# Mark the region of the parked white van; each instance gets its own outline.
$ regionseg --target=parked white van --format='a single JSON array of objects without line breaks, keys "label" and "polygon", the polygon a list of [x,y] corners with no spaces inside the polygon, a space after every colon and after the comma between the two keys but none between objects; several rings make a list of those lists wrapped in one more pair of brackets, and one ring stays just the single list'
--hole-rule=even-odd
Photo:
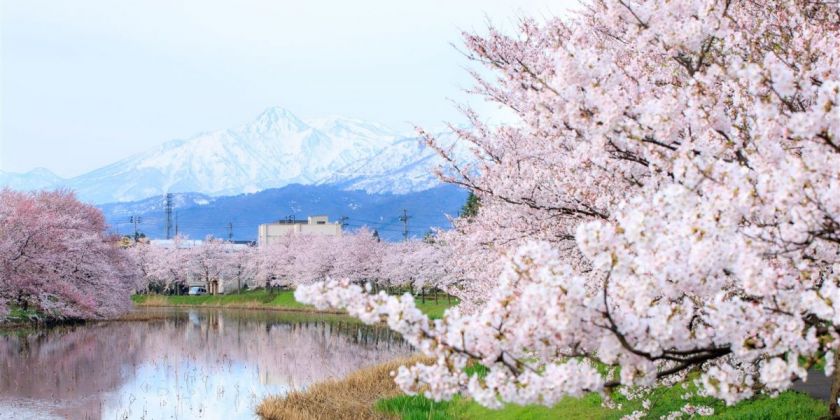
[{"label": "parked white van", "polygon": [[193,286],[189,288],[188,295],[203,295],[208,293],[204,287],[197,286]]}]

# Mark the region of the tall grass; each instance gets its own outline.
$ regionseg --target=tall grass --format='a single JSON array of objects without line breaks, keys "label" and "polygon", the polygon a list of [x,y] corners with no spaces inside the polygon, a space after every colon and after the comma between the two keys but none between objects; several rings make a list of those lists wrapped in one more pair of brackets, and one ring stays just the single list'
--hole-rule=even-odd
[{"label": "tall grass", "polygon": [[379,399],[397,396],[400,392],[389,373],[401,366],[429,360],[420,356],[406,359],[400,359],[358,371],[343,379],[329,381],[313,385],[303,391],[295,391],[283,396],[270,397],[259,404],[257,414],[265,419],[301,420],[306,419],[389,419],[393,416],[376,408],[375,404]]}]

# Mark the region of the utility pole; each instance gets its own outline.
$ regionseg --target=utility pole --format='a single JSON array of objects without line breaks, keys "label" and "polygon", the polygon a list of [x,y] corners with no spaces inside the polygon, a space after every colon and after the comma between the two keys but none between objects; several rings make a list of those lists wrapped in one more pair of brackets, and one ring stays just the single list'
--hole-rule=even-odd
[{"label": "utility pole", "polygon": [[168,192],[165,196],[165,213],[166,217],[165,222],[165,227],[166,239],[171,239],[172,218],[173,202],[172,204],[173,194]]},{"label": "utility pole", "polygon": [[229,222],[227,226],[228,230],[228,242],[232,242],[233,234],[233,227],[232,222]]},{"label": "utility pole", "polygon": [[180,234],[179,233],[178,214],[176,210],[175,215],[175,235],[176,237]]},{"label": "utility pole", "polygon": [[403,210],[403,215],[401,216],[399,220],[403,222],[403,232],[404,240],[408,242],[408,221],[410,218],[408,214],[406,209]]},{"label": "utility pole", "polygon": [[142,222],[141,221],[142,217],[134,215],[130,217],[130,222],[133,223],[134,231],[134,238],[135,244],[139,239],[138,224]]}]

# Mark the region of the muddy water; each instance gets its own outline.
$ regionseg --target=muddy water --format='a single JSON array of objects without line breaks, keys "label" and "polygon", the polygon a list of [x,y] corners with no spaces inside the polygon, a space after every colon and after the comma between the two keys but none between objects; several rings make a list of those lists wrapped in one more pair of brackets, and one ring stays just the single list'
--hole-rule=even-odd
[{"label": "muddy water", "polygon": [[261,399],[270,394],[281,394],[329,378],[342,376],[354,370],[411,353],[411,349],[389,331],[365,326],[343,317],[227,310],[159,310],[146,310],[141,315],[153,320],[106,322],[0,335],[0,418],[27,419],[67,418],[78,419],[255,419],[254,408]]}]

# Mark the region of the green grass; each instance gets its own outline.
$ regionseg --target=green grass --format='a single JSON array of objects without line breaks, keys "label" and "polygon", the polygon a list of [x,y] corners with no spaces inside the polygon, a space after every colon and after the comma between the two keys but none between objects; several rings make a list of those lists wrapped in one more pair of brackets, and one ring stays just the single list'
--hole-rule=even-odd
[{"label": "green grass", "polygon": [[403,395],[387,399],[379,400],[376,404],[376,408],[383,412],[398,415],[401,419],[408,420],[440,420],[453,419],[455,413],[454,406],[458,405],[458,401],[451,401],[435,402],[420,396],[407,396]]},{"label": "green grass", "polygon": [[[468,399],[457,397],[451,401],[434,402],[421,396],[400,396],[378,401],[376,407],[383,412],[397,415],[403,419],[482,419],[494,420],[517,419],[535,420],[546,419],[618,419],[641,408],[641,400],[630,401],[617,392],[612,395],[613,400],[621,405],[621,409],[607,409],[602,407],[602,397],[594,393],[578,398],[567,398],[552,407],[533,405],[524,406],[510,404],[499,410],[487,409]],[[706,406],[714,408],[715,418],[756,420],[765,419],[811,419],[826,418],[828,414],[827,403],[795,391],[785,392],[776,397],[760,396],[729,407],[722,401],[707,397],[693,397],[683,401],[682,396],[689,392],[695,393],[696,388],[692,381],[698,376],[692,373],[684,388],[682,384],[671,387],[660,387],[647,396],[652,404],[647,418],[658,419],[680,409],[688,403],[695,406]],[[480,364],[473,364],[464,371],[470,375],[477,374],[482,378],[489,370]]]},{"label": "green grass", "polygon": [[[261,308],[316,311],[314,307],[303,304],[295,300],[293,291],[287,290],[270,293],[263,289],[258,289],[237,293],[218,295],[183,296],[155,295],[132,295],[132,300],[136,305],[211,306],[249,308],[257,309]],[[427,299],[423,304],[420,299],[416,299],[417,305],[423,312],[433,318],[441,318],[445,309],[458,303],[457,299],[452,299],[450,304],[446,298],[439,299],[437,304],[433,299]]]},{"label": "green grass", "polygon": [[32,308],[28,309],[23,309],[14,305],[10,305],[8,314],[4,317],[0,317],[0,335],[6,332],[13,331],[18,332],[22,331],[24,332],[39,328],[45,325],[55,326],[58,325],[68,325],[77,323],[81,321],[80,319],[70,319],[62,317],[61,313],[57,311],[50,313],[37,309]]},{"label": "green grass", "polygon": [[457,299],[453,298],[448,302],[446,298],[440,298],[437,303],[432,299],[426,299],[424,304],[420,298],[415,298],[415,303],[419,309],[431,318],[436,319],[442,318],[445,310],[458,304],[459,302]]},{"label": "green grass", "polygon": [[44,312],[39,309],[30,308],[26,310],[14,305],[9,307],[9,312],[3,320],[2,318],[2,322],[8,324],[21,324],[45,322],[53,322],[62,320],[61,315],[59,312],[49,313]]},{"label": "green grass", "polygon": [[[602,397],[596,394],[589,394],[581,398],[567,398],[552,407],[508,405],[499,410],[485,409],[469,399],[457,398],[452,401],[436,403],[421,396],[402,396],[381,400],[377,404],[377,409],[409,420],[420,419],[480,419],[485,420],[520,419],[530,420],[551,419],[617,419],[640,408],[641,401],[629,401],[617,395],[613,398],[623,405],[621,409],[612,410],[601,407]],[[759,397],[728,407],[723,402],[709,398],[692,397],[687,401],[693,405],[706,405],[715,409],[715,418],[732,419],[813,419],[824,418],[829,414],[826,403],[797,392],[788,391],[775,398]],[[686,402],[680,398],[686,391],[680,386],[657,389],[650,397],[652,406],[647,418],[657,419],[684,406]]]},{"label": "green grass", "polygon": [[45,318],[45,314],[33,309],[25,310],[16,306],[12,306],[7,317],[8,320],[13,321],[23,321],[36,320],[40,319]]}]

